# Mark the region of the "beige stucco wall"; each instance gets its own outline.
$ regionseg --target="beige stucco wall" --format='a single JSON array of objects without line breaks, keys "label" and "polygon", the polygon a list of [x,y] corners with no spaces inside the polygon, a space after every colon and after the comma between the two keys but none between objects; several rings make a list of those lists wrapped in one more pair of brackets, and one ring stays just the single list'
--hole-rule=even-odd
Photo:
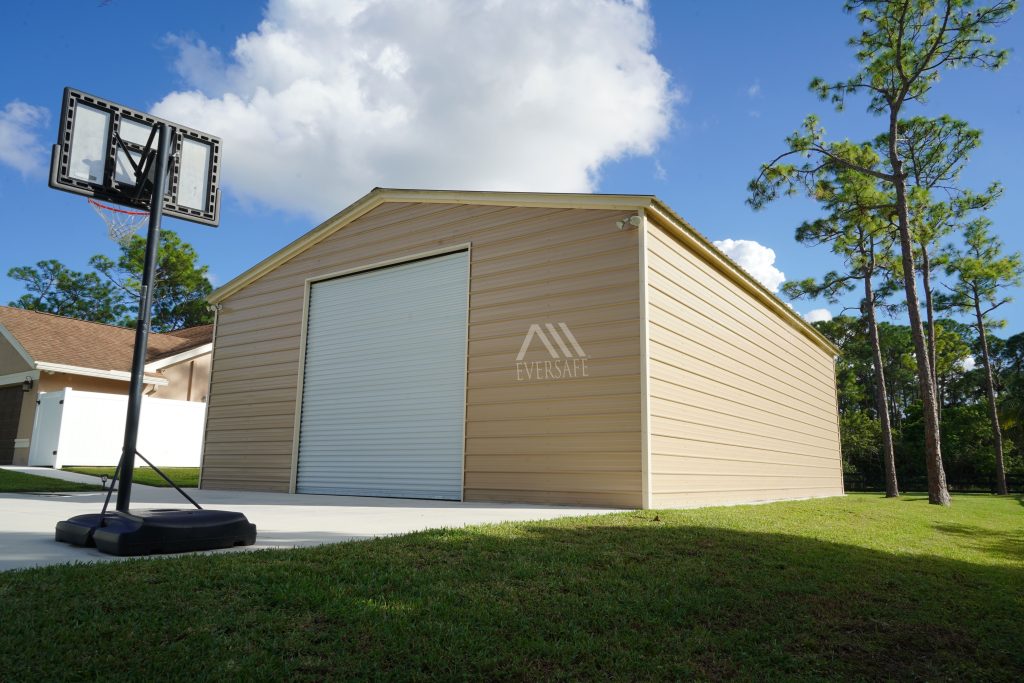
[{"label": "beige stucco wall", "polygon": [[748,290],[699,257],[673,232],[650,221],[647,240],[650,379],[651,507],[668,507],[835,495],[843,493],[833,357],[805,333],[755,298]]},{"label": "beige stucco wall", "polygon": [[[641,502],[640,377],[641,367],[640,263],[637,231],[620,230],[615,223],[630,211],[535,208],[419,203],[387,203],[376,208],[222,301],[218,316],[204,457],[203,487],[288,491],[292,466],[300,339],[306,278],[467,244],[471,245],[470,314],[465,453],[465,499],[640,506]],[[516,357],[531,324],[566,322],[588,355],[587,378],[528,380],[516,376]],[[537,343],[525,362],[550,358]]]},{"label": "beige stucco wall", "polygon": [[147,388],[147,394],[157,398],[203,402],[208,398],[212,354],[207,353],[190,360],[185,361],[163,368],[155,373],[153,373],[168,380],[168,386],[155,386]]},{"label": "beige stucco wall", "polygon": [[[26,463],[28,450],[26,439],[30,438],[35,406],[35,387],[25,394],[19,419],[13,455],[13,464],[17,465]],[[27,377],[33,368],[4,336],[0,334],[0,376],[14,375],[25,372]],[[15,377],[11,380],[10,385],[19,385],[23,382],[24,378]]]},{"label": "beige stucco wall", "polygon": [[23,357],[20,352],[11,345],[4,336],[0,335],[0,376],[12,374],[33,369]]}]

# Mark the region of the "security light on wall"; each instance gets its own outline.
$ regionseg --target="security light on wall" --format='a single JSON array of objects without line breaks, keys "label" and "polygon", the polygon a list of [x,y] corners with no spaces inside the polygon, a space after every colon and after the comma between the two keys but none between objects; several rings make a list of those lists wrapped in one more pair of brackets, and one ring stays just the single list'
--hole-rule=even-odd
[{"label": "security light on wall", "polygon": [[636,215],[631,216],[617,221],[616,223],[619,229],[621,230],[637,228],[641,225],[642,220],[640,216]]},{"label": "security light on wall", "polygon": [[23,392],[27,393],[31,391],[34,382],[31,377],[26,377],[22,384]]}]

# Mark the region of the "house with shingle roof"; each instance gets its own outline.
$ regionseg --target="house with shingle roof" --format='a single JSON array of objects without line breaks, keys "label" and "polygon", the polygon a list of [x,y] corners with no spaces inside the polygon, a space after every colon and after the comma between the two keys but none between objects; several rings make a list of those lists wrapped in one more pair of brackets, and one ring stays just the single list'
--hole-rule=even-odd
[{"label": "house with shingle roof", "polygon": [[[68,388],[85,391],[127,395],[129,386],[135,333],[132,329],[4,306],[0,306],[0,464],[27,464],[38,394]],[[145,378],[145,395],[160,398],[205,402],[208,393],[212,350],[213,325],[205,325],[165,333],[152,333],[149,338]]]}]

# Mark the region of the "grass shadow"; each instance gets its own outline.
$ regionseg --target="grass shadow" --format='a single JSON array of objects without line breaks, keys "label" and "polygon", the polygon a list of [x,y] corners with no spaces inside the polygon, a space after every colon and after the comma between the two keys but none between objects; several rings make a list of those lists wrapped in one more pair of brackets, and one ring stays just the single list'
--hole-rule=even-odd
[{"label": "grass shadow", "polygon": [[955,523],[936,523],[932,526],[936,531],[954,537],[956,543],[964,543],[975,549],[987,554],[1014,560],[1024,559],[1024,529],[1013,532],[993,530],[973,525]]},{"label": "grass shadow", "polygon": [[[654,521],[654,517],[617,515],[580,522],[567,521],[436,531],[318,548],[81,567],[52,567],[0,576],[0,616],[6,631],[0,650],[10,678],[97,678],[113,671],[129,679],[165,678],[230,679],[576,680],[583,679],[961,679],[1016,680],[1024,666],[1024,570],[1020,566],[976,564],[935,556],[899,555],[804,537]],[[127,638],[148,645],[146,654],[125,659],[121,643]],[[122,602],[109,599],[114,584],[127,596]],[[971,530],[956,527],[945,533],[970,535]]]}]

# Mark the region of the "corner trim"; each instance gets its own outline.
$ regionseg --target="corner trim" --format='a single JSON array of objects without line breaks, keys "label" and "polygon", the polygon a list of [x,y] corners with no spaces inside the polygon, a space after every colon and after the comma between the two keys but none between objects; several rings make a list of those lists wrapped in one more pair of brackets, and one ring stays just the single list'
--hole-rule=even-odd
[{"label": "corner trim", "polygon": [[650,387],[650,312],[648,297],[649,293],[648,232],[651,228],[643,210],[637,210],[641,221],[638,232],[638,256],[640,272],[639,284],[640,288],[639,301],[641,308],[641,435],[641,477],[642,509],[652,509],[653,489],[651,438]]}]

